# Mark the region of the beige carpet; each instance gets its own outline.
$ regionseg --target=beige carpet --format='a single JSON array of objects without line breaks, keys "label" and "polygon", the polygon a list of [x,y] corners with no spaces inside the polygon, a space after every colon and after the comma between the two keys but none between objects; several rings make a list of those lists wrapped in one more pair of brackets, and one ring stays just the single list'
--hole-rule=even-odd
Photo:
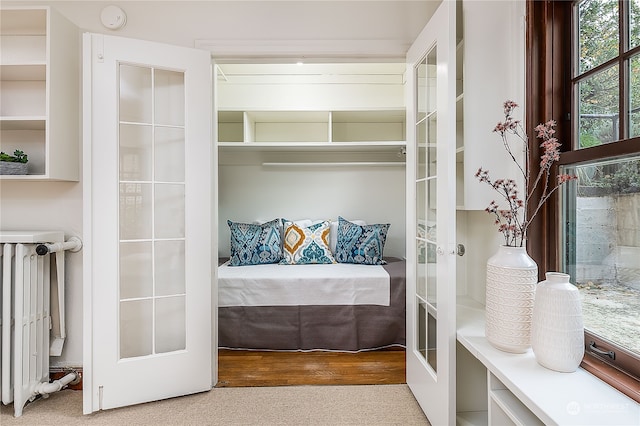
[{"label": "beige carpet", "polygon": [[216,388],[209,392],[135,406],[104,411],[82,416],[82,391],[66,390],[53,394],[47,399],[40,399],[26,406],[21,418],[13,418],[13,405],[3,406],[0,410],[0,422],[1,426],[20,425],[237,425],[429,425],[429,423],[406,385],[351,385],[347,386],[299,386],[232,388]]}]

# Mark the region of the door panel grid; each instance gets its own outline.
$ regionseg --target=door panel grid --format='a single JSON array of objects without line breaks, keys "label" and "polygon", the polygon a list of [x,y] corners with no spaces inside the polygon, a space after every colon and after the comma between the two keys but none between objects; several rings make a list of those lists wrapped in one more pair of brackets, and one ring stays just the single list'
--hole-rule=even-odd
[{"label": "door panel grid", "polygon": [[[178,72],[120,63],[119,68],[119,113],[120,131],[119,135],[120,205],[120,316],[120,358],[144,356],[185,349],[185,320],[186,310],[184,288],[185,187],[184,182],[184,74]],[[169,269],[166,262],[176,267]]]}]

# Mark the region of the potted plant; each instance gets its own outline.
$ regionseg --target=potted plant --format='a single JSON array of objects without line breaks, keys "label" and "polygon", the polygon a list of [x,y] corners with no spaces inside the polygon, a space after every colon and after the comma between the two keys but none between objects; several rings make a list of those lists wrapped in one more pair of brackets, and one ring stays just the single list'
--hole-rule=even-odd
[{"label": "potted plant", "polygon": [[23,151],[19,150],[15,150],[12,156],[4,152],[0,152],[0,174],[5,175],[27,175],[27,170],[28,156]]}]

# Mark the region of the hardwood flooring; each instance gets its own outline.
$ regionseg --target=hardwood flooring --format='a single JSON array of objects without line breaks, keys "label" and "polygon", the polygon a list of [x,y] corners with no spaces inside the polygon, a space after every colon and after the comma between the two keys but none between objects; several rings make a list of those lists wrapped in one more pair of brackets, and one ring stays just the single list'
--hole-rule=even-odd
[{"label": "hardwood flooring", "polygon": [[347,385],[370,384],[399,384],[406,383],[405,368],[405,351],[401,349],[382,350],[356,353],[322,352],[281,352],[226,350],[220,349],[218,356],[218,387],[275,386],[298,385]]}]

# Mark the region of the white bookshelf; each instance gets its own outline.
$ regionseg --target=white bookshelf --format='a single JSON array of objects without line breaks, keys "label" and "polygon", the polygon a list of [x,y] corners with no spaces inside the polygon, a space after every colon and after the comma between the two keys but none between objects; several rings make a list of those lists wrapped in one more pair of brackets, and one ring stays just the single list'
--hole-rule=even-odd
[{"label": "white bookshelf", "polygon": [[78,28],[50,7],[26,7],[22,8],[2,8],[0,12],[0,149],[10,155],[16,150],[23,150],[29,158],[27,175],[0,175],[2,180],[58,180],[77,181],[79,177],[79,82],[80,77],[79,58],[79,37]]}]

